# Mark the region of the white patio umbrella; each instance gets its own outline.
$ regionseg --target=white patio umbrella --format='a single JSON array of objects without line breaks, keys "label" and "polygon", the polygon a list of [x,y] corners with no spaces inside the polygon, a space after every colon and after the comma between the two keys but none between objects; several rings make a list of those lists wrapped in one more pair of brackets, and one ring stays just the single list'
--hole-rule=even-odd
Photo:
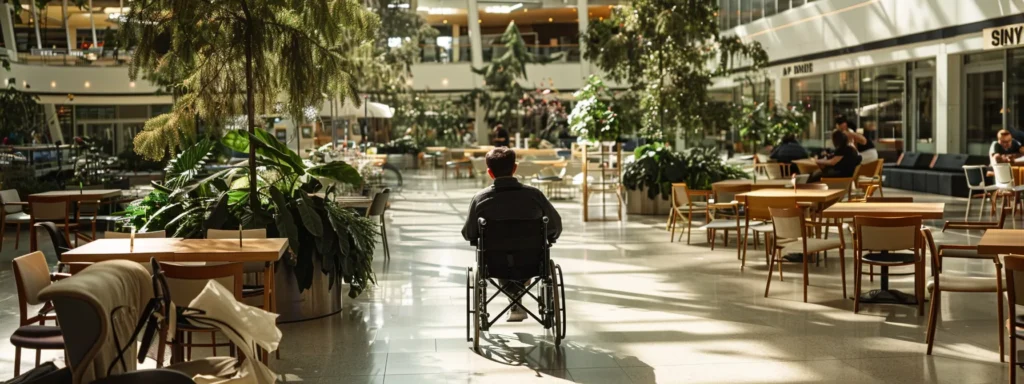
[{"label": "white patio umbrella", "polygon": [[364,102],[363,105],[357,106],[349,100],[346,100],[337,113],[337,115],[342,117],[373,118],[393,118],[393,110],[385,104],[373,102]]}]

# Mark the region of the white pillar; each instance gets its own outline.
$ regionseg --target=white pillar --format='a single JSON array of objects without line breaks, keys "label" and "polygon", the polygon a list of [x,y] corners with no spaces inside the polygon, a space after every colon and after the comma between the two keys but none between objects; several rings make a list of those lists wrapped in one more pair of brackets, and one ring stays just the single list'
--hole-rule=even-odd
[{"label": "white pillar", "polygon": [[584,38],[589,26],[589,11],[588,0],[577,0],[578,30],[580,37],[578,44],[580,51],[580,58],[581,74],[583,78],[587,78],[592,72],[589,61],[588,61],[583,57],[584,51],[586,48]]},{"label": "white pillar", "polygon": [[2,35],[5,47],[8,51],[8,59],[12,62],[16,62],[18,58],[17,55],[17,48],[15,36],[13,28],[13,21],[11,16],[10,7],[6,0],[0,3],[0,35]]},{"label": "white pillar", "polygon": [[[467,0],[468,4],[467,10],[468,26],[468,30],[470,39],[472,66],[475,68],[483,68],[482,38],[480,29],[478,5],[477,0]],[[478,144],[489,144],[489,133],[490,129],[487,125],[485,109],[477,103],[474,113],[475,125],[475,132]],[[479,75],[474,75],[474,83],[478,88],[484,85],[483,78]]]},{"label": "white pillar", "polygon": [[74,41],[70,28],[69,23],[68,0],[63,0],[62,5],[62,26],[64,27],[66,35],[68,53],[70,54],[70,51],[75,48]]},{"label": "white pillar", "polygon": [[39,26],[40,21],[39,19],[40,15],[36,7],[35,1],[29,1],[30,5],[30,10],[36,36],[37,46],[38,49],[42,49],[40,29]]},{"label": "white pillar", "polygon": [[88,6],[89,8],[89,16],[91,32],[92,42],[92,48],[96,48],[98,45],[98,43],[96,31],[94,17],[95,14],[93,6],[93,1],[89,0]]},{"label": "white pillar", "polygon": [[451,57],[453,63],[457,63],[460,59],[460,47],[459,43],[460,35],[460,25],[456,24],[452,24],[452,47],[451,45],[452,50]]},{"label": "white pillar", "polygon": [[963,153],[961,138],[963,131],[961,120],[962,62],[960,56],[948,54],[945,45],[940,45],[939,52],[936,57],[935,90],[935,125],[936,153]]}]

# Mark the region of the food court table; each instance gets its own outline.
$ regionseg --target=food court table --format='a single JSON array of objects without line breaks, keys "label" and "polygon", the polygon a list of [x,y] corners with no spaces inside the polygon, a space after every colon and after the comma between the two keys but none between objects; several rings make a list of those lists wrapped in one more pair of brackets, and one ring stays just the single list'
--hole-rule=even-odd
[{"label": "food court table", "polygon": [[[845,202],[836,204],[824,210],[822,214],[823,218],[852,218],[857,216],[878,217],[888,218],[918,216],[926,220],[937,220],[943,218],[944,208],[945,203],[879,203],[859,202],[853,203]],[[881,266],[880,289],[871,291],[861,296],[861,302],[873,303],[918,304],[915,296],[898,291],[889,288],[889,274],[888,267]],[[924,257],[915,266],[915,274],[921,275],[914,280],[920,285],[918,289],[924,289],[923,275],[924,271],[924,261],[928,257]]]},{"label": "food court table", "polygon": [[276,308],[272,303],[275,295],[274,284],[275,279],[269,277],[274,276],[275,262],[281,258],[287,248],[287,239],[278,238],[258,239],[243,239],[240,244],[239,239],[190,239],[165,238],[161,239],[135,239],[132,249],[130,239],[98,239],[65,252],[62,256],[62,262],[97,262],[109,260],[129,260],[145,263],[154,258],[162,262],[265,262],[264,273],[268,278],[264,278],[264,308],[273,313]]},{"label": "food court table", "polygon": [[[86,201],[98,201],[120,197],[123,191],[119,189],[97,189],[93,190],[87,189],[81,190],[64,190],[43,192],[29,195],[26,202],[33,203],[79,202]],[[30,223],[30,250],[34,251],[38,249],[37,238],[33,219]],[[69,207],[69,214],[71,213]]]},{"label": "food court table", "polygon": [[725,180],[712,183],[712,186],[732,186],[749,185],[752,190],[767,188],[784,188],[791,185],[792,180],[788,179],[768,179],[756,180],[756,181],[748,179],[734,179],[730,180]]},{"label": "food court table", "polygon": [[1024,230],[1018,229],[987,229],[977,245],[978,253],[981,254],[1024,254]]},{"label": "food court table", "polygon": [[762,197],[795,197],[798,203],[823,203],[840,199],[846,191],[836,189],[828,190],[794,189],[773,188],[769,189],[764,189],[738,194],[736,195],[736,199],[744,202],[747,196]]}]

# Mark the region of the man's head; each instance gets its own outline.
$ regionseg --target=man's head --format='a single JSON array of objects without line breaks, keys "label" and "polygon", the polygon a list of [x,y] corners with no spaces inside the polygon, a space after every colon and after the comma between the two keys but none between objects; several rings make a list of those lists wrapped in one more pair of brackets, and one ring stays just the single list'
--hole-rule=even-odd
[{"label": "man's head", "polygon": [[1004,129],[999,131],[997,135],[997,139],[1000,145],[1005,149],[1010,149],[1012,145],[1014,140],[1011,134],[1008,130]]},{"label": "man's head", "polygon": [[791,134],[787,134],[785,135],[784,135],[781,141],[783,144],[790,143],[797,143],[797,141],[795,135]]},{"label": "man's head", "polygon": [[832,141],[835,149],[839,149],[846,146],[849,146],[849,138],[842,130],[837,130],[832,132]]},{"label": "man's head", "polygon": [[837,130],[846,131],[848,128],[848,122],[845,116],[840,114],[836,116],[835,121],[835,127]]},{"label": "man's head", "polygon": [[506,147],[498,147],[489,151],[486,155],[485,159],[488,170],[488,174],[493,178],[506,177],[511,176],[515,173],[516,167],[516,155],[514,151]]}]

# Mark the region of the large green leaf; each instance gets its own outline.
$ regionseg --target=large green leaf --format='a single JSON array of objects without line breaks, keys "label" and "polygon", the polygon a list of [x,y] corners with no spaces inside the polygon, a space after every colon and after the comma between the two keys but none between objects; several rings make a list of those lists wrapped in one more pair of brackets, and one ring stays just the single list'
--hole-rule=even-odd
[{"label": "large green leaf", "polygon": [[280,190],[273,186],[269,188],[272,200],[276,207],[276,215],[275,220],[279,233],[289,240],[288,245],[292,252],[298,254],[301,247],[299,240],[299,232],[295,220],[284,196]]},{"label": "large green leaf", "polygon": [[302,222],[304,226],[313,236],[318,237],[323,236],[323,228],[321,224],[322,220],[317,212],[313,207],[313,203],[309,196],[304,191],[298,190],[297,193],[299,197],[295,202]]},{"label": "large green leaf", "polygon": [[363,184],[363,180],[356,168],[343,161],[334,161],[332,162],[315,166],[308,169],[308,173],[314,176],[328,178],[343,183],[355,186],[359,186]]},{"label": "large green leaf", "polygon": [[229,208],[229,202],[230,198],[229,193],[223,193],[215,206],[206,219],[204,224],[204,228],[209,229],[221,229],[230,217]]},{"label": "large green leaf", "polygon": [[243,153],[248,153],[249,149],[249,138],[247,133],[239,130],[230,130],[221,138],[221,143],[233,151]]},{"label": "large green leaf", "polygon": [[194,145],[188,148],[169,161],[165,169],[166,174],[165,179],[165,186],[170,189],[177,189],[186,185],[202,171],[206,158],[214,146],[213,142],[207,139],[203,139]]},{"label": "large green leaf", "polygon": [[250,136],[250,144],[254,141],[257,143],[257,154],[261,156],[266,160],[291,168],[297,174],[302,176],[305,172],[305,167],[300,157],[283,143],[278,140],[274,136],[262,129],[257,129],[255,134]]}]

